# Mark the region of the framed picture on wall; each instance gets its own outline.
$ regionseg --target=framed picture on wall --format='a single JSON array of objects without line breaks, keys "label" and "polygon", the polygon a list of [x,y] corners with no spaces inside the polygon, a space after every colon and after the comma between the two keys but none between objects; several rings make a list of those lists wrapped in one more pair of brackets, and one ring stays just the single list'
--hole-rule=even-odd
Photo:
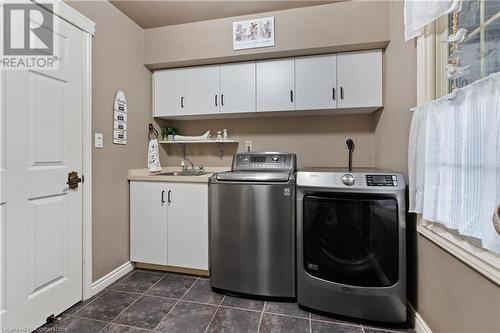
[{"label": "framed picture on wall", "polygon": [[275,46],[274,17],[265,17],[267,18],[262,18],[243,21],[233,22],[233,50],[237,50],[255,48]]}]

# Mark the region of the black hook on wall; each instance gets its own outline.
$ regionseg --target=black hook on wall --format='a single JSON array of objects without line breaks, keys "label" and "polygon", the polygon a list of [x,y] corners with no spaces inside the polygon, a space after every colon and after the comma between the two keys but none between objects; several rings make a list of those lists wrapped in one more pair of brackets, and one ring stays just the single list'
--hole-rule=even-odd
[{"label": "black hook on wall", "polygon": [[156,129],[154,127],[152,123],[150,123],[149,126],[148,138],[149,140],[158,139],[158,133]]}]

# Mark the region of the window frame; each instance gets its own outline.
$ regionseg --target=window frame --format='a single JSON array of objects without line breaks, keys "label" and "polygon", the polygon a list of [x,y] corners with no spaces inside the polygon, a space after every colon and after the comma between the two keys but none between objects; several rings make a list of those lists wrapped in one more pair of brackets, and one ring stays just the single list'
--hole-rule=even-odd
[{"label": "window frame", "polygon": [[[450,82],[445,73],[445,68],[448,63],[449,55],[449,44],[440,42],[447,39],[449,32],[449,14],[441,17],[434,22],[430,28],[430,31],[434,34],[436,45],[435,49],[436,75],[435,98],[441,97],[450,93]],[[485,0],[480,0],[480,11],[479,24],[477,28],[468,32],[466,39],[470,38],[471,36],[479,34],[480,38],[480,52],[484,55],[486,44],[485,35],[486,29],[489,25],[497,20],[500,20],[500,12],[499,12],[486,20],[485,15]],[[486,77],[486,59],[480,58],[481,78]]]},{"label": "window frame", "polygon": [[[446,38],[448,29],[448,24],[447,15],[443,18],[439,19],[425,27],[424,32],[421,36],[417,37],[417,105],[420,106],[441,96],[448,94],[448,81],[444,69],[447,63],[448,53],[447,44],[440,42]],[[476,245],[469,241],[466,237],[453,232],[438,224],[427,221],[423,219],[421,214],[417,214],[417,232],[434,243],[484,276],[498,285],[500,285],[500,255]]]}]

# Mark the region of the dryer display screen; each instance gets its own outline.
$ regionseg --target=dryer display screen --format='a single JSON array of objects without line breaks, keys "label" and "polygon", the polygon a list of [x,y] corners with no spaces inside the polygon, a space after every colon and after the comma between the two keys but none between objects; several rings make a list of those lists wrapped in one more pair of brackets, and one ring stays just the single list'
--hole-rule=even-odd
[{"label": "dryer display screen", "polygon": [[398,185],[397,178],[395,175],[366,175],[366,181],[368,186],[396,186]]}]

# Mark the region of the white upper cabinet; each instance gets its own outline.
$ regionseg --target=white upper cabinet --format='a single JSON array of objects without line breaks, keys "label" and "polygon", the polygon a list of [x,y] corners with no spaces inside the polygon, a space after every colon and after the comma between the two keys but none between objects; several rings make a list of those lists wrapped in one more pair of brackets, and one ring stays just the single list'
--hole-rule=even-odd
[{"label": "white upper cabinet", "polygon": [[272,111],[285,111],[294,110],[294,58],[285,59],[260,61],[256,62],[257,92],[257,111],[261,112]]},{"label": "white upper cabinet", "polygon": [[220,113],[256,112],[256,84],[255,80],[256,74],[255,62],[244,63],[226,64],[220,65]]},{"label": "white upper cabinet", "polygon": [[183,69],[171,69],[158,71],[154,72],[153,79],[153,104],[154,116],[160,117],[163,116],[174,116],[185,115],[186,77],[186,69],[182,68]]},{"label": "white upper cabinet", "polygon": [[365,113],[372,112],[383,106],[382,50],[353,52],[259,61],[192,67],[185,69],[163,70],[154,73],[154,117],[174,117],[188,119],[195,119],[199,116],[233,115],[239,113],[286,111],[302,111],[305,115],[310,110],[339,113],[347,111],[351,113]]},{"label": "white upper cabinet", "polygon": [[337,75],[339,92],[338,105],[339,108],[368,108],[379,107],[383,106],[382,95],[382,50],[369,51],[345,53],[337,55]]},{"label": "white upper cabinet", "polygon": [[315,56],[299,57],[295,59],[295,85],[296,89],[295,110],[309,110],[332,109],[337,107],[337,74],[336,55],[322,55],[320,56]]},{"label": "white upper cabinet", "polygon": [[203,66],[187,68],[186,77],[186,92],[187,98],[186,102],[187,114],[191,115],[216,114],[219,112],[220,99],[219,101],[219,65],[212,65],[210,66]]}]

